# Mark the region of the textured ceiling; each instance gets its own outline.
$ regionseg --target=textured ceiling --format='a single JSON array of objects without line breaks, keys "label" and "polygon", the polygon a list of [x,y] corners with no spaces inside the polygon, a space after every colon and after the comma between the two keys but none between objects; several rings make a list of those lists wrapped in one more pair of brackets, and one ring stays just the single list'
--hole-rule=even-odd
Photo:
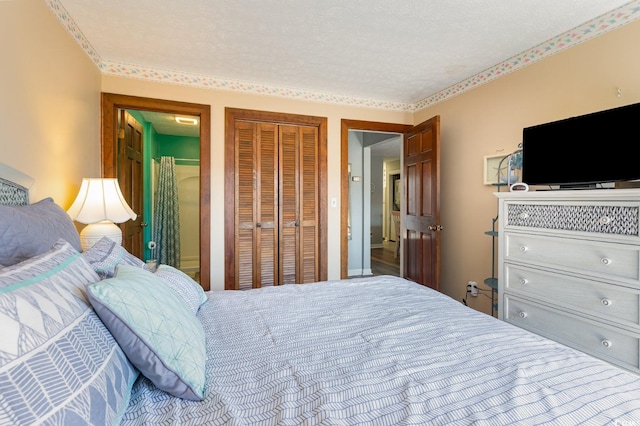
[{"label": "textured ceiling", "polygon": [[553,53],[636,19],[639,1],[611,0],[215,0],[108,0],[45,0],[53,12],[104,73],[172,83],[378,108],[414,110],[478,85]]},{"label": "textured ceiling", "polygon": [[[149,111],[140,111],[141,114],[146,122],[152,123],[154,130],[159,134],[178,136],[195,137],[200,137],[200,126],[198,122],[196,125],[178,123],[176,120],[176,115],[172,114]],[[180,115],[180,117],[193,118],[198,118],[186,115]]]}]

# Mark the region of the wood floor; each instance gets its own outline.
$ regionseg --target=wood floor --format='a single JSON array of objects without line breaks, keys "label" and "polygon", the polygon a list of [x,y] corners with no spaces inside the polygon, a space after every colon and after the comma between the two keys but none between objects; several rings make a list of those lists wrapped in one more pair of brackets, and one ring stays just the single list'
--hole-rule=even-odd
[{"label": "wood floor", "polygon": [[371,248],[371,266],[373,275],[389,275],[400,276],[400,257],[394,258],[395,242],[383,242],[383,248]]}]

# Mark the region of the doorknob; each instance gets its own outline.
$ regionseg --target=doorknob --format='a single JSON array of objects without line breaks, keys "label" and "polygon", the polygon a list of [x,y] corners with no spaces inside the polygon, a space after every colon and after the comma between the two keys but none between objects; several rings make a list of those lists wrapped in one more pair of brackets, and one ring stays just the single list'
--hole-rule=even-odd
[{"label": "doorknob", "polygon": [[142,227],[147,227],[148,225],[149,224],[145,222],[141,222],[140,225]]},{"label": "doorknob", "polygon": [[428,228],[431,231],[441,231],[445,228],[441,225],[429,225]]}]

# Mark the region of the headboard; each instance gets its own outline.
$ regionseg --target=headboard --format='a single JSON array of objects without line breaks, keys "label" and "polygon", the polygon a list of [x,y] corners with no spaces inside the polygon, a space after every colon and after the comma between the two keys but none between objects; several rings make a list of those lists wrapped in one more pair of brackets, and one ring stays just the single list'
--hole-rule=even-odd
[{"label": "headboard", "polygon": [[29,203],[29,189],[35,180],[27,175],[3,163],[0,163],[0,205],[24,205]]}]

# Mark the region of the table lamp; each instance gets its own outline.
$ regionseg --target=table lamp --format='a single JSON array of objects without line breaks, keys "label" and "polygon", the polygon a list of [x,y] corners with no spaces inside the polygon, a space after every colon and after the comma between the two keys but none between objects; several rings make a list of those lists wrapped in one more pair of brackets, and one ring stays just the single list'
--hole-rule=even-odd
[{"label": "table lamp", "polygon": [[83,178],[80,190],[75,200],[67,212],[72,219],[88,225],[80,232],[80,242],[84,252],[105,236],[118,243],[122,244],[122,230],[115,224],[125,222],[130,219],[135,220],[137,215],[126,202],[121,192],[117,179],[113,178]]}]

